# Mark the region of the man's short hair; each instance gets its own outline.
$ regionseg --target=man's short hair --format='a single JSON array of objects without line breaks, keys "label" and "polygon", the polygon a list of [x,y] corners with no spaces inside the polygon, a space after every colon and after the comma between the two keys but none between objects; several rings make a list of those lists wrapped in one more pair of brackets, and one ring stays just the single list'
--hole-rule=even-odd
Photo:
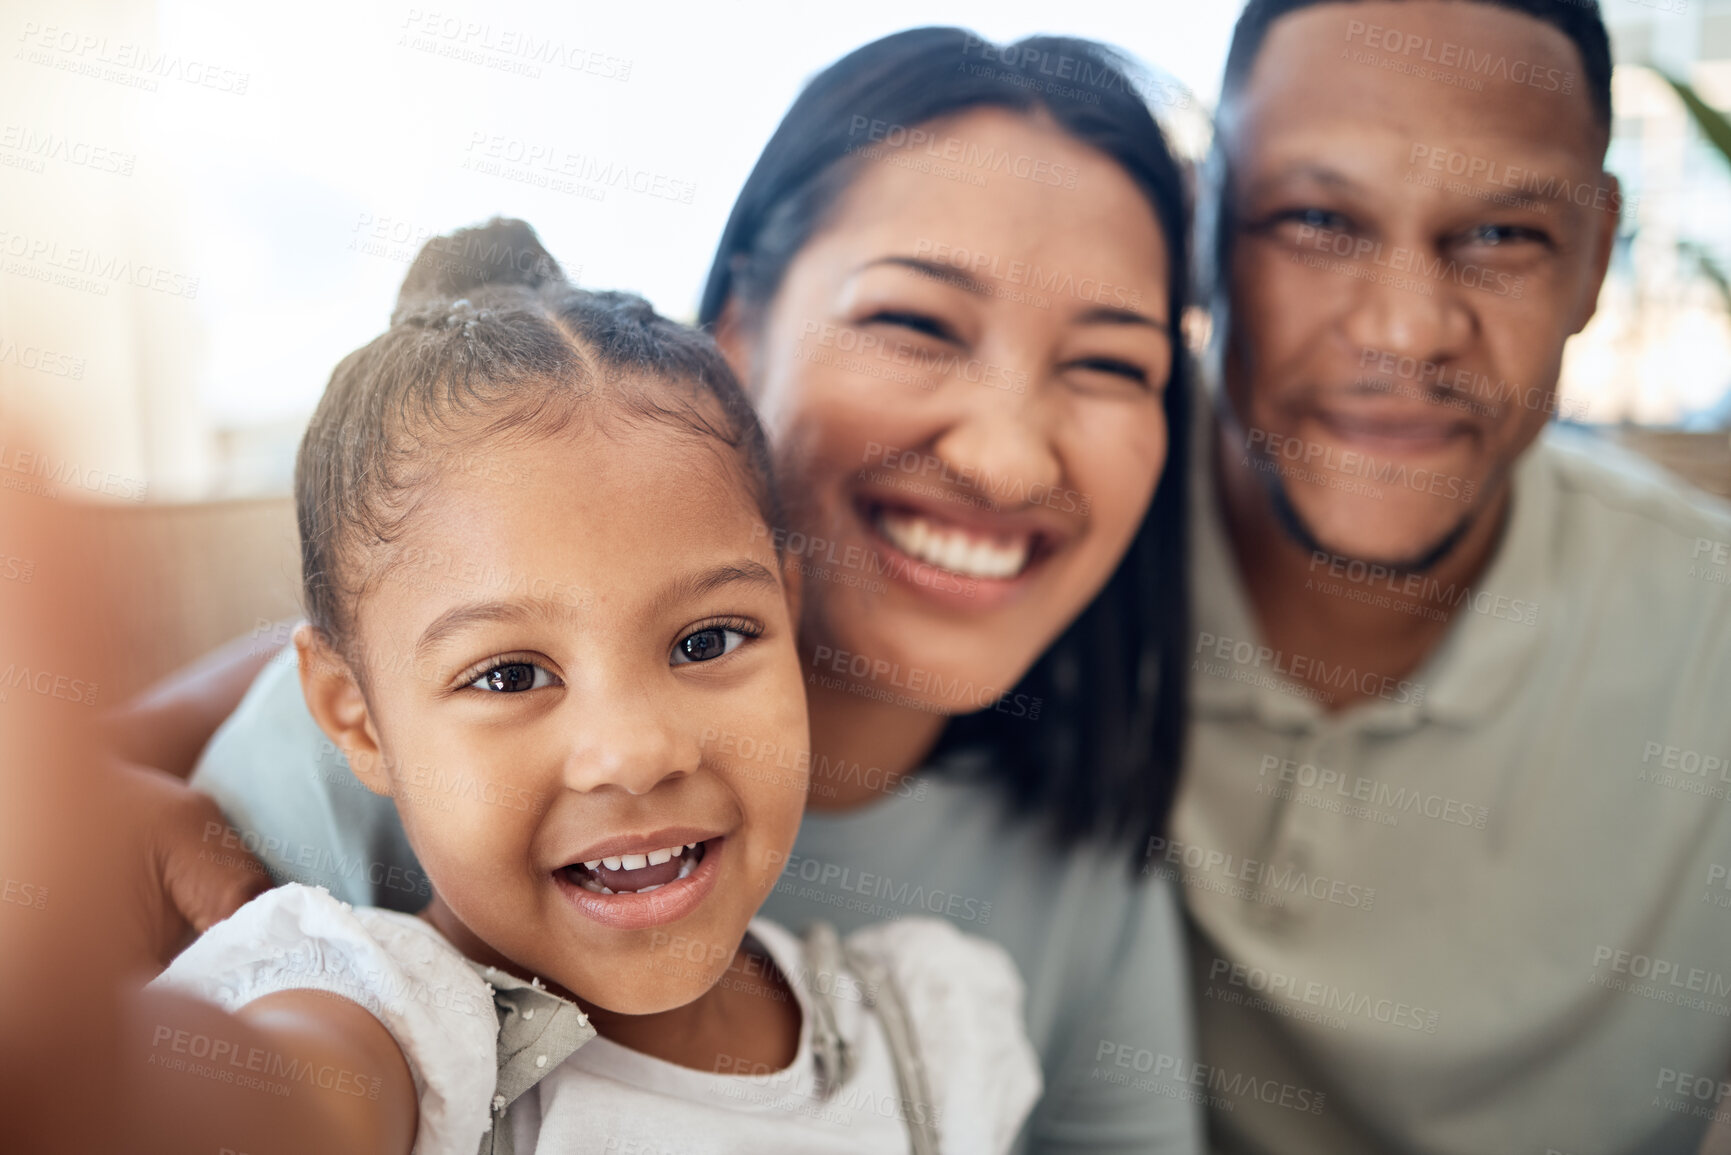
[{"label": "man's short hair", "polygon": [[[1485,4],[1525,14],[1561,30],[1576,47],[1582,62],[1586,94],[1591,102],[1597,124],[1609,134],[1611,123],[1611,81],[1612,62],[1609,39],[1597,0],[1456,0]],[[1221,103],[1224,108],[1244,87],[1270,27],[1283,16],[1324,3],[1354,2],[1358,0],[1249,0],[1236,23],[1223,80]]]}]

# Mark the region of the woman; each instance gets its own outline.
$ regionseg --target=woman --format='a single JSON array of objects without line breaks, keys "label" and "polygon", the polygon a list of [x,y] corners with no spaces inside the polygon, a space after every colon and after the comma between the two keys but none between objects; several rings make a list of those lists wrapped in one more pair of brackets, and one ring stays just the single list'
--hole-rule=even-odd
[{"label": "woman", "polygon": [[[767,915],[795,926],[822,916],[843,930],[908,913],[939,914],[1005,945],[1028,983],[1028,1030],[1041,1054],[1047,1091],[1023,1136],[1028,1150],[1197,1150],[1201,1123],[1181,1084],[1148,1082],[1147,1071],[1186,1068],[1191,1046],[1177,905],[1166,881],[1139,878],[1143,845],[1162,828],[1179,762],[1183,709],[1183,450],[1189,387],[1175,328],[1188,271],[1183,176],[1118,60],[1091,42],[1039,37],[1003,49],[956,29],[918,29],[861,47],[819,75],[795,102],[746,182],[723,235],[700,311],[759,407],[790,502],[786,545],[805,577],[802,647],[812,723],[810,809]],[[194,783],[214,794],[245,837],[216,855],[193,823],[171,853],[185,863],[258,848],[276,876],[326,885],[340,896],[411,910],[425,898],[390,802],[346,788],[350,776],[308,718],[292,668],[273,662],[206,753]],[[154,701],[155,717],[194,717],[253,673],[231,664]],[[749,734],[715,733],[717,755],[761,760],[766,774],[801,769],[802,752],[761,748]],[[205,736],[183,721],[168,727],[183,748]],[[212,891],[221,887],[214,869],[193,865]],[[429,781],[464,806],[459,784]]]}]

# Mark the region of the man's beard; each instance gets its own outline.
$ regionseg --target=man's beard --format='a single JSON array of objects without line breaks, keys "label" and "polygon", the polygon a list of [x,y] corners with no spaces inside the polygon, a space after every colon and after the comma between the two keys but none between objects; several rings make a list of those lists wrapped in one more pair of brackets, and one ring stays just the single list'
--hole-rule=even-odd
[{"label": "man's beard", "polygon": [[1261,477],[1277,524],[1290,540],[1312,554],[1324,554],[1333,559],[1384,567],[1396,574],[1424,574],[1440,564],[1456,550],[1477,522],[1478,510],[1471,505],[1457,523],[1434,544],[1416,555],[1398,559],[1378,559],[1344,554],[1324,544],[1306,522],[1292,500],[1280,475],[1278,461],[1264,453],[1263,457],[1269,467],[1252,471]]}]

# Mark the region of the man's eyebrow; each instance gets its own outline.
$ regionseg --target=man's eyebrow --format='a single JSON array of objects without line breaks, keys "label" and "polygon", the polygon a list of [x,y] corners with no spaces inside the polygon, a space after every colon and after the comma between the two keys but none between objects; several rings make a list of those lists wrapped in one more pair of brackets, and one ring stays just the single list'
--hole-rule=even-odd
[{"label": "man's eyebrow", "polygon": [[980,280],[964,270],[948,264],[907,256],[886,256],[867,262],[856,269],[856,273],[875,267],[885,265],[907,268],[921,275],[978,296],[991,296],[990,289]]},{"label": "man's eyebrow", "polygon": [[1314,162],[1299,162],[1281,168],[1254,181],[1246,191],[1252,195],[1264,194],[1274,186],[1307,181],[1332,189],[1355,190],[1360,187],[1359,182],[1334,168]]}]

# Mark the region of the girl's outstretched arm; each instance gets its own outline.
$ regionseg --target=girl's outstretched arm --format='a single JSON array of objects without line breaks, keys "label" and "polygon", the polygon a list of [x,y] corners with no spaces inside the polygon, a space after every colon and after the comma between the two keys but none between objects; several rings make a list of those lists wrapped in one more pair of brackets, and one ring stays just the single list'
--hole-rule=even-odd
[{"label": "girl's outstretched arm", "polygon": [[233,1014],[176,992],[151,989],[139,993],[133,1006],[131,1040],[125,1061],[127,1092],[125,1134],[137,1140],[129,1149],[153,1155],[199,1150],[348,1155],[409,1155],[415,1142],[417,1103],[412,1077],[400,1047],[379,1020],[353,1001],[319,991],[293,990],[261,997]]}]

